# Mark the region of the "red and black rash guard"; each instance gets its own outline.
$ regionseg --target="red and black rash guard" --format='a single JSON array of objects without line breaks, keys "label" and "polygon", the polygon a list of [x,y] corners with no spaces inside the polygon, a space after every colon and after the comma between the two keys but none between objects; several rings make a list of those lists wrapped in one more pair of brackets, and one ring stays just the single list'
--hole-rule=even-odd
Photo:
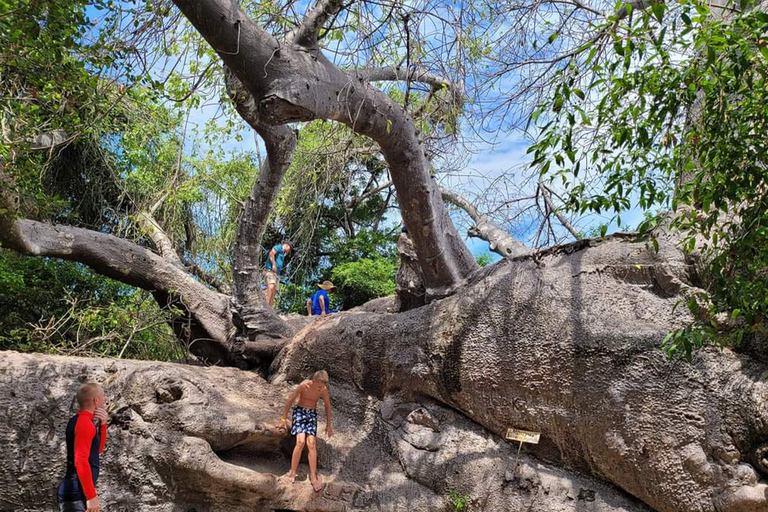
[{"label": "red and black rash guard", "polygon": [[[99,455],[105,447],[107,434],[107,426],[104,422],[98,430],[95,425],[93,412],[81,411],[69,421],[66,431],[67,459],[67,467],[66,480],[71,480],[75,474],[79,482],[83,497],[88,500],[97,496],[95,487],[99,472]],[[79,494],[78,489],[70,489],[72,493]]]}]

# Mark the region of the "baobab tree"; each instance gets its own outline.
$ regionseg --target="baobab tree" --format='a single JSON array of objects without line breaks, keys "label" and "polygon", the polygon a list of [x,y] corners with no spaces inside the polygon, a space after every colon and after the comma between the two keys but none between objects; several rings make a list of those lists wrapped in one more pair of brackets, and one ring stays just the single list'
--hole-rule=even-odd
[{"label": "baobab tree", "polygon": [[[401,80],[462,92],[458,82],[412,67],[338,67],[320,50],[320,38],[347,5],[333,0],[313,4],[295,27],[270,34],[233,2],[225,0],[175,1],[176,5],[217,54],[226,69],[226,92],[242,117],[264,141],[268,156],[241,216],[234,251],[232,296],[212,289],[186,271],[148,210],[142,218],[156,251],[107,234],[18,217],[12,183],[2,189],[0,236],[4,245],[23,254],[64,258],[85,263],[100,273],[149,290],[187,314],[176,323],[179,334],[193,339],[191,350],[211,362],[246,367],[270,360],[269,382],[233,369],[133,365],[100,366],[94,373],[115,386],[123,428],[119,443],[144,447],[138,457],[151,468],[162,491],[148,491],[153,506],[197,505],[216,498],[225,509],[244,510],[256,501],[267,510],[398,510],[385,478],[369,478],[382,473],[383,460],[408,476],[402,497],[412,509],[434,510],[433,496],[447,493],[447,485],[467,483],[480,509],[578,510],[582,500],[606,510],[758,512],[768,507],[766,445],[764,338],[758,330],[736,351],[707,349],[695,354],[691,365],[670,362],[658,347],[665,336],[697,320],[696,302],[685,312],[677,303],[706,291],[705,259],[685,246],[686,235],[670,229],[670,216],[662,216],[640,236],[627,232],[530,252],[511,242],[508,260],[480,270],[448,217],[442,195],[476,215],[478,226],[498,235],[501,230],[460,199],[441,192],[431,173],[431,166],[410,111],[371,84],[379,80]],[[425,289],[425,304],[400,314],[385,299],[295,332],[264,305],[259,286],[261,238],[296,142],[292,124],[317,119],[336,120],[377,143],[387,164],[413,248],[409,263]],[[343,458],[355,466],[352,472],[329,460],[336,477],[355,481],[336,485],[331,494],[311,498],[276,481],[266,466],[246,470],[235,467],[237,449],[252,447],[260,464],[278,455],[280,434],[269,427],[269,412],[282,385],[325,367],[343,395],[342,415],[372,418],[358,444],[343,446]],[[459,454],[462,465],[483,470],[453,482],[450,446],[457,446],[466,431],[498,441],[510,426],[538,431],[544,439],[533,455],[564,470],[567,490],[558,501],[550,469],[530,469],[522,477],[483,457],[493,446],[480,443]],[[82,371],[83,362],[7,356],[2,376],[19,383],[38,373],[38,365],[55,368],[54,378],[63,381]],[[123,480],[114,483],[114,498],[142,504],[135,490],[154,488],[127,464]],[[573,126],[563,88],[573,86],[566,75],[546,115]],[[614,34],[633,22],[631,4],[608,16],[606,33]],[[535,145],[535,163],[545,166],[552,147],[568,152],[550,137]],[[578,475],[583,472],[610,485],[583,488]],[[663,24],[658,4],[638,4]],[[542,182],[543,201],[552,201],[552,188]],[[554,2],[589,11],[582,3]],[[247,409],[244,396],[254,397],[255,407]],[[568,89],[583,101],[588,95]],[[207,396],[224,397],[214,404]]]}]

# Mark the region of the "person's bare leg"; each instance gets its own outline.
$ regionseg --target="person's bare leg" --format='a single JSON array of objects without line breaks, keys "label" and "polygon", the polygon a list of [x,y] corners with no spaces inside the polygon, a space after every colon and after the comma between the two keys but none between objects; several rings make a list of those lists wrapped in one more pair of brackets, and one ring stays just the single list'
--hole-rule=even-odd
[{"label": "person's bare leg", "polygon": [[301,433],[296,436],[296,445],[293,452],[290,472],[288,476],[291,483],[293,483],[295,479],[297,470],[301,456],[305,443],[306,434]]},{"label": "person's bare leg", "polygon": [[306,305],[308,316],[312,316],[311,305],[311,299],[308,299],[306,303]]},{"label": "person's bare leg", "polygon": [[318,492],[322,489],[322,485],[318,480],[316,472],[317,461],[316,440],[316,436],[309,435],[307,438],[308,456],[310,472],[310,481],[315,491]]},{"label": "person's bare leg", "polygon": [[272,284],[271,284],[267,286],[266,293],[266,298],[268,303],[270,307],[273,307],[273,305],[276,293],[276,286]]}]

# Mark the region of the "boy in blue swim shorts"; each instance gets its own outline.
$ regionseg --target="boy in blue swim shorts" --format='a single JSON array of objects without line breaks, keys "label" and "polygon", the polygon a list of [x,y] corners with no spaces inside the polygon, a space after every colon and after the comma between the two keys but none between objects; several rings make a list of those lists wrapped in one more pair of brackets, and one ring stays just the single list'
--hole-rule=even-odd
[{"label": "boy in blue swim shorts", "polygon": [[317,457],[316,447],[317,425],[317,404],[320,398],[323,398],[326,415],[326,435],[330,438],[333,434],[331,423],[331,406],[328,391],[328,375],[326,371],[322,370],[316,372],[311,379],[306,380],[299,384],[289,397],[284,408],[282,418],[279,427],[286,428],[288,413],[298,397],[298,402],[292,409],[291,435],[296,436],[296,444],[292,457],[291,469],[288,475],[289,480],[293,483],[295,479],[297,469],[305,444],[308,449],[308,456],[310,472],[310,481],[316,493],[323,489],[316,473]]}]

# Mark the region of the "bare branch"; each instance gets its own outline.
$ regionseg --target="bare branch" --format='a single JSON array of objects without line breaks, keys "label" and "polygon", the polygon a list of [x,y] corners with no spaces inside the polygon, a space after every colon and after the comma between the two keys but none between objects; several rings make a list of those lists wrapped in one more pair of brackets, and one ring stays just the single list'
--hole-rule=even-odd
[{"label": "bare branch", "polygon": [[560,223],[577,239],[581,238],[581,235],[577,229],[571,224],[568,221],[555,206],[551,197],[551,191],[543,183],[539,182],[539,186],[541,190],[544,199],[550,212],[553,213]]},{"label": "bare branch", "polygon": [[483,221],[483,217],[471,203],[461,196],[451,191],[445,189],[441,189],[442,197],[447,201],[464,210],[472,219],[477,224]]},{"label": "bare branch", "polygon": [[357,78],[361,78],[369,82],[384,81],[403,81],[423,83],[431,86],[433,90],[448,89],[454,96],[457,102],[462,102],[464,97],[463,93],[455,83],[446,78],[438,76],[423,70],[413,68],[409,70],[390,66],[389,67],[367,68],[356,68],[348,72]]},{"label": "bare branch", "polygon": [[147,212],[140,212],[137,217],[138,224],[152,241],[162,257],[164,259],[178,268],[185,268],[174,247],[173,243],[151,214]]},{"label": "bare branch", "polygon": [[193,275],[202,281],[215,289],[220,293],[227,295],[232,293],[231,287],[227,284],[219,280],[201,268],[194,262],[185,258],[182,260],[186,269]]},{"label": "bare branch", "polygon": [[330,18],[345,8],[344,0],[318,0],[315,6],[307,12],[300,26],[289,34],[285,40],[290,44],[295,44],[312,49],[317,49],[319,32]]},{"label": "bare branch", "polygon": [[523,244],[509,235],[507,231],[488,220],[485,216],[481,215],[475,207],[471,203],[461,196],[453,192],[441,188],[442,198],[464,210],[472,219],[476,223],[468,231],[468,236],[480,238],[488,242],[491,250],[505,258],[510,259],[531,253],[531,251]]},{"label": "bare branch", "polygon": [[393,183],[390,181],[369,191],[353,198],[347,202],[347,208],[351,209],[367,199],[383,191],[392,187]]}]

